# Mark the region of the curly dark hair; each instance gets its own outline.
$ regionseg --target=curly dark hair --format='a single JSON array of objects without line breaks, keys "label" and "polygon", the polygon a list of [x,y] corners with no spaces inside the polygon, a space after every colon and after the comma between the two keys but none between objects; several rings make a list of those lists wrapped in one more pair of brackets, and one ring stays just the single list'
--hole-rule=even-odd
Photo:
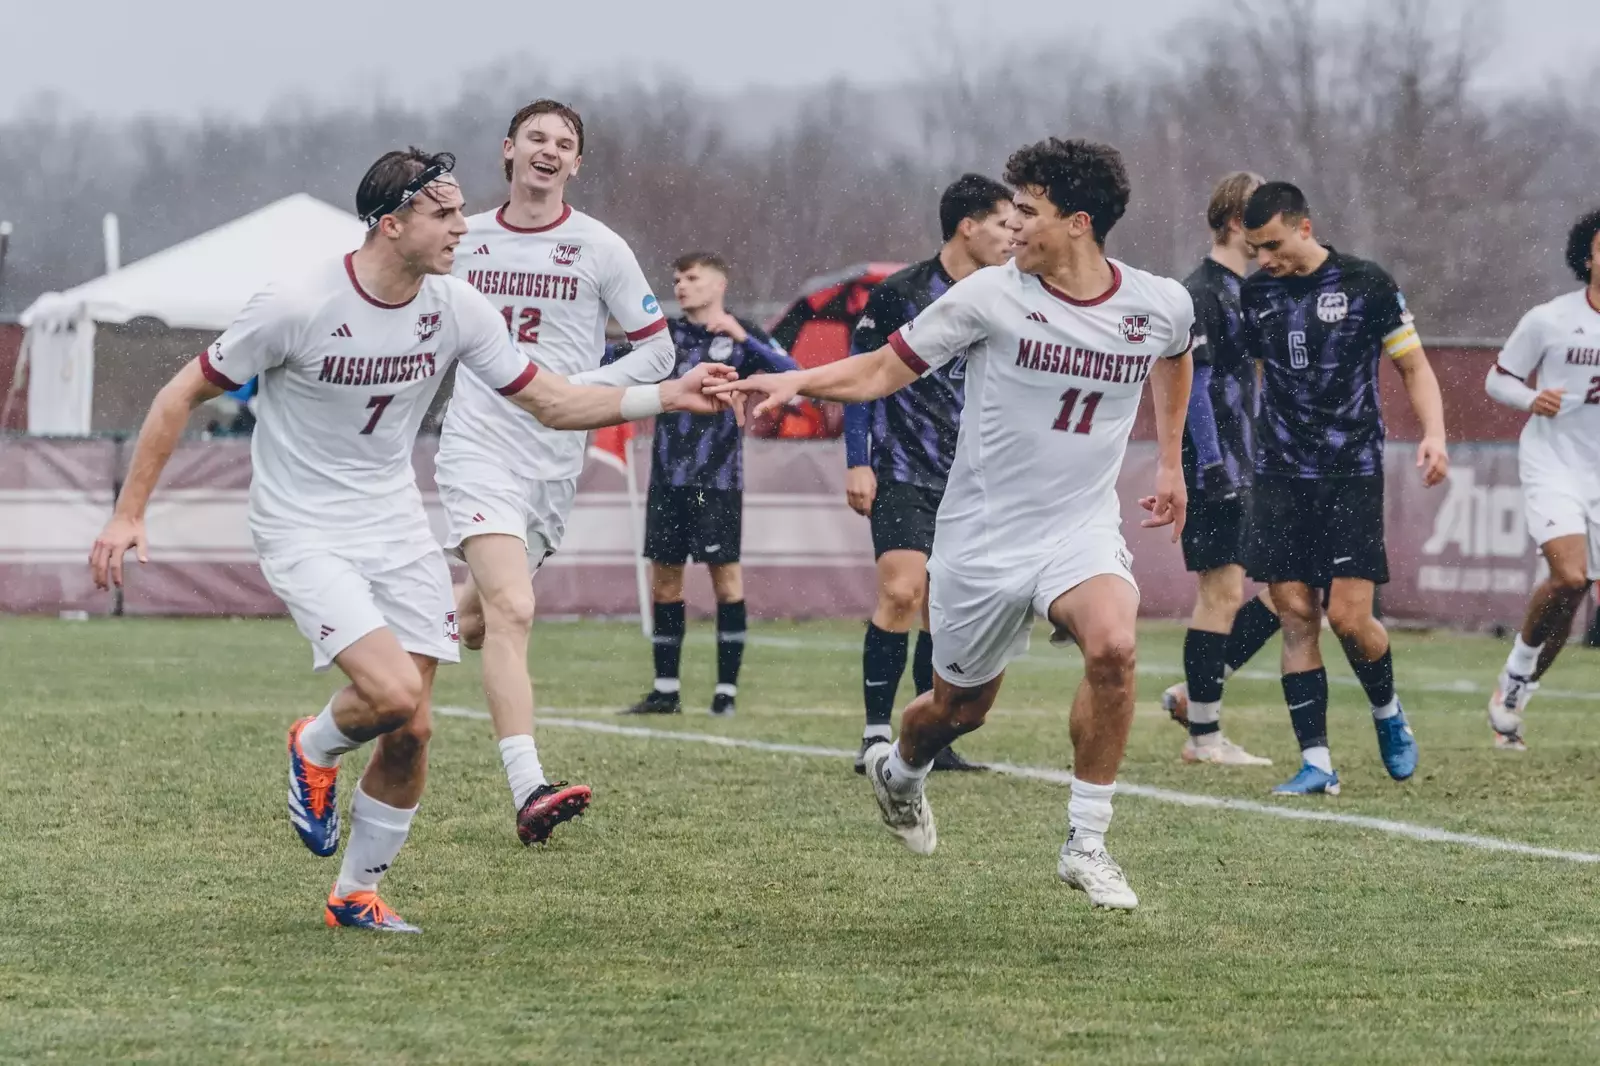
[{"label": "curly dark hair", "polygon": [[1600,231],[1600,210],[1594,210],[1580,217],[1569,231],[1565,255],[1566,263],[1580,281],[1587,283],[1592,282],[1593,252],[1595,237]]},{"label": "curly dark hair", "polygon": [[1004,173],[1005,182],[1017,188],[1041,188],[1050,202],[1064,215],[1082,212],[1089,214],[1096,241],[1103,246],[1109,232],[1126,211],[1131,191],[1128,176],[1120,153],[1111,146],[1078,139],[1052,138],[1016,150],[1008,159]]}]

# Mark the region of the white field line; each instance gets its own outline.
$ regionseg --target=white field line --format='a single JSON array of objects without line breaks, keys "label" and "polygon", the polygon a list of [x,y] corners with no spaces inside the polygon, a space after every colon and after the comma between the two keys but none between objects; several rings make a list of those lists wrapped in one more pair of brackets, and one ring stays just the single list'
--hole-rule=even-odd
[{"label": "white field line", "polygon": [[[1584,864],[1600,864],[1600,854],[1549,848],[1494,837],[1460,833],[1429,826],[1367,816],[1268,804],[1247,800],[1187,793],[1121,781],[1117,787],[1118,794],[1138,797],[1181,806],[1235,811],[1299,821],[1327,823],[1371,830],[1423,842],[1452,844],[1485,851],[1495,851]],[[854,759],[856,751],[812,745],[773,742],[700,733],[663,730],[574,718],[539,716],[539,726],[574,729],[615,736],[702,744],[711,746],[839,759]],[[1071,772],[1052,768],[997,763],[989,765],[993,772],[1057,784],[1071,784]],[[444,706],[434,708],[436,714],[446,717],[488,719],[488,713],[468,707]]]},{"label": "white field line", "polygon": [[[861,644],[834,640],[752,634],[747,637],[747,644],[792,650],[859,651]],[[1492,685],[1459,678],[1449,681],[1433,681],[1407,680],[1406,670],[1397,670],[1397,684],[1402,691],[1406,689],[1437,693],[1488,696],[1492,691]],[[1040,654],[1030,651],[1012,662],[1013,667],[1055,669],[1077,669],[1078,659],[1050,654]],[[1600,692],[1542,688],[1538,690],[1538,700],[1564,700],[1600,702]],[[1138,674],[1176,680],[1183,678],[1182,664],[1140,662],[1135,669]],[[1280,674],[1271,671],[1246,668],[1237,672],[1231,677],[1251,681],[1280,681]],[[1358,687],[1359,683],[1354,677],[1330,674],[1328,680],[1331,685]],[[688,643],[712,643],[712,636],[698,634],[689,638]]]}]

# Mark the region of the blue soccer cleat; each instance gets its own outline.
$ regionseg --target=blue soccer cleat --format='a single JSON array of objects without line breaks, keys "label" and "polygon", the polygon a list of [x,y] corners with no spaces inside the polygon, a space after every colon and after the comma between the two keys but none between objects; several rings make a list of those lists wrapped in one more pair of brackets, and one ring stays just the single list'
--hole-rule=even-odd
[{"label": "blue soccer cleat", "polygon": [[422,933],[420,928],[405,921],[372,891],[354,891],[343,897],[336,895],[336,885],[328,899],[324,914],[325,924],[332,929],[341,926],[390,933]]},{"label": "blue soccer cleat", "polygon": [[1387,719],[1373,719],[1381,756],[1387,771],[1394,780],[1403,781],[1414,775],[1418,762],[1418,749],[1413,732],[1406,719],[1402,709]]},{"label": "blue soccer cleat", "polygon": [[336,787],[338,769],[319,767],[306,760],[300,744],[300,733],[315,719],[306,716],[294,723],[288,734],[289,777],[288,792],[288,808],[289,818],[301,840],[310,851],[321,857],[332,856],[338,849],[340,832]]},{"label": "blue soccer cleat", "polygon": [[1299,796],[1317,794],[1337,795],[1341,789],[1337,772],[1327,772],[1308,763],[1303,765],[1293,778],[1273,789],[1271,794],[1278,795]]}]

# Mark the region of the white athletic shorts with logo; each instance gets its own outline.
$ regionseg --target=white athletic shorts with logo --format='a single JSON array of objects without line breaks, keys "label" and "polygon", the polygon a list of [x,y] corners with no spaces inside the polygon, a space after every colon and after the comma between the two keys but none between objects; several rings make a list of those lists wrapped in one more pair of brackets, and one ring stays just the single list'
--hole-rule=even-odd
[{"label": "white athletic shorts with logo", "polygon": [[537,480],[522,477],[498,463],[475,457],[441,457],[436,469],[436,482],[448,522],[446,550],[461,557],[460,545],[468,538],[484,534],[506,534],[523,540],[536,569],[562,542],[577,490],[577,479]]},{"label": "white athletic shorts with logo", "polygon": [[1044,559],[1040,566],[980,575],[952,568],[941,561],[938,539],[928,565],[929,581],[928,605],[935,671],[950,684],[966,688],[977,687],[999,676],[1011,661],[1028,650],[1035,615],[1046,619],[1050,605],[1062,594],[1099,575],[1116,575],[1138,589],[1131,570],[1132,558],[1119,531],[1102,527],[1076,533],[1063,549]]},{"label": "white athletic shorts with logo", "polygon": [[405,651],[450,663],[459,662],[459,639],[451,577],[447,561],[436,543],[432,541],[334,550],[303,548],[263,555],[259,563],[271,589],[286,605],[299,630],[313,646],[313,670],[326,671],[336,656],[365,635],[385,626],[395,633]]},{"label": "white athletic shorts with logo", "polygon": [[1534,471],[1524,468],[1523,487],[1525,514],[1529,533],[1540,546],[1553,539],[1568,536],[1584,536],[1587,541],[1587,577],[1600,580],[1600,484],[1588,485],[1582,480],[1562,477],[1559,470]]}]

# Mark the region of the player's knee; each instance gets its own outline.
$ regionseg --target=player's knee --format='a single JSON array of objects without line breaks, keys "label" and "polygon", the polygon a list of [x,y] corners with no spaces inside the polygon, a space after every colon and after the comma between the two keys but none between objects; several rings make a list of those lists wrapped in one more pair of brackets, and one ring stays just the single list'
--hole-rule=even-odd
[{"label": "player's knee", "polygon": [[504,591],[492,597],[484,597],[482,629],[506,630],[525,633],[530,629],[535,613],[535,597],[529,588]]},{"label": "player's knee", "polygon": [[923,595],[923,583],[908,579],[892,578],[881,583],[879,591],[880,604],[886,613],[908,624],[918,616],[921,610]]},{"label": "player's knee", "polygon": [[1329,625],[1337,636],[1344,638],[1358,634],[1369,624],[1373,617],[1370,606],[1364,602],[1353,602],[1334,599],[1329,605],[1327,613]]},{"label": "player's knee", "polygon": [[400,671],[363,686],[360,691],[370,708],[380,732],[388,733],[407,727],[415,717],[423,699],[423,683],[419,672],[413,668],[408,671]]},{"label": "player's knee", "polygon": [[1243,606],[1243,590],[1236,585],[1225,585],[1221,583],[1207,583],[1200,586],[1199,597],[1202,608],[1211,613],[1233,615]]},{"label": "player's knee", "polygon": [[978,729],[985,723],[987,714],[992,705],[993,700],[984,696],[978,689],[970,692],[955,691],[945,700],[944,719],[948,725],[963,731],[970,731]]},{"label": "player's knee", "polygon": [[1549,581],[1559,592],[1572,596],[1579,596],[1588,589],[1590,582],[1583,561],[1571,562],[1563,560],[1552,566]]},{"label": "player's knee", "polygon": [[1087,640],[1082,646],[1086,679],[1093,688],[1119,688],[1132,686],[1136,667],[1136,645],[1134,633],[1128,632],[1096,636]]}]

